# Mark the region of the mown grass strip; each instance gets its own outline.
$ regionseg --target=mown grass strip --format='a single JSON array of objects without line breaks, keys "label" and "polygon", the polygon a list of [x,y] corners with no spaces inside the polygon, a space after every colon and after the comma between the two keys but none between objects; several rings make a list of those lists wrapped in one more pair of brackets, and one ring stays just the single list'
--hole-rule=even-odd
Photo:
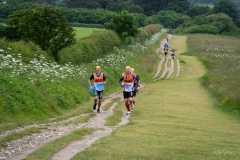
[{"label": "mown grass strip", "polygon": [[111,100],[112,101],[101,108],[106,111],[110,109],[113,104],[118,101],[120,101],[120,98],[115,98]]},{"label": "mown grass strip", "polygon": [[81,116],[71,121],[65,123],[61,123],[58,125],[66,126],[64,125],[75,124],[84,123],[88,121],[88,120],[96,115],[96,114],[92,112],[93,113],[86,114],[88,115]]},{"label": "mown grass strip", "polygon": [[74,131],[71,133],[65,136],[59,138],[46,144],[39,149],[29,155],[24,159],[27,160],[38,160],[36,159],[46,160],[50,159],[54,154],[55,153],[60,149],[69,143],[73,141],[80,140],[84,138],[82,137],[93,132],[96,129],[86,128],[81,128],[81,129]]},{"label": "mown grass strip", "polygon": [[33,127],[31,128],[26,129],[26,130],[11,134],[7,136],[0,138],[0,145],[1,147],[5,147],[7,142],[13,141],[19,139],[20,139],[25,136],[29,136],[35,133],[41,133],[41,130],[39,128]]},{"label": "mown grass strip", "polygon": [[123,102],[119,102],[121,103],[118,103],[114,110],[114,111],[113,115],[107,118],[106,121],[105,125],[108,126],[116,126],[120,121],[121,123],[121,121],[123,114],[122,110],[123,110],[124,103]]}]

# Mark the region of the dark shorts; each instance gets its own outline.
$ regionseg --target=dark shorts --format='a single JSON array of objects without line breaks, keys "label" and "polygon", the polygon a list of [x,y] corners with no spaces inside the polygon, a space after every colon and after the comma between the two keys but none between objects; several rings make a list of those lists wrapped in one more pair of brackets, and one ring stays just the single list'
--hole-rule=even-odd
[{"label": "dark shorts", "polygon": [[167,53],[169,52],[164,52],[165,55],[169,54]]},{"label": "dark shorts", "polygon": [[94,93],[94,97],[96,97],[96,96],[100,99],[102,99],[103,93],[103,91],[101,91],[95,90]]},{"label": "dark shorts", "polygon": [[133,91],[131,92],[127,92],[123,91],[123,95],[124,99],[131,98],[133,97]]},{"label": "dark shorts", "polygon": [[175,56],[175,54],[171,54],[171,56]]},{"label": "dark shorts", "polygon": [[136,88],[133,92],[133,97],[136,97],[137,92]]}]

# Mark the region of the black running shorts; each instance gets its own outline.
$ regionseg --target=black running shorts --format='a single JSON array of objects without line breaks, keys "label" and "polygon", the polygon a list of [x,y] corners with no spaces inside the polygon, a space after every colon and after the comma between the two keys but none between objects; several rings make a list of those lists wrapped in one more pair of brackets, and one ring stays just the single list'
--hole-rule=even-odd
[{"label": "black running shorts", "polygon": [[94,95],[94,97],[99,97],[97,98],[102,99],[103,93],[103,91],[101,91],[95,90]]},{"label": "black running shorts", "polygon": [[169,54],[167,53],[169,52],[164,52],[165,55]]},{"label": "black running shorts", "polygon": [[136,97],[137,92],[136,88],[133,92],[133,97]]},{"label": "black running shorts", "polygon": [[123,95],[124,99],[131,98],[133,97],[133,91],[129,92],[123,91]]}]

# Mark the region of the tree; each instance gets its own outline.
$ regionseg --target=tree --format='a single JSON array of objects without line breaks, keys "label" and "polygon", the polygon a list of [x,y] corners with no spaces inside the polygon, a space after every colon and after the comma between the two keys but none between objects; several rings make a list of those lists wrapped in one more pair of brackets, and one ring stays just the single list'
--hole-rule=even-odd
[{"label": "tree", "polygon": [[190,2],[189,2],[186,0],[172,0],[167,4],[166,9],[167,10],[172,10],[178,13],[184,13],[184,14],[189,10],[190,6]]},{"label": "tree", "polygon": [[193,5],[193,7],[192,5],[188,11],[187,10],[187,15],[191,17],[193,17],[204,14],[210,13],[211,9],[211,8],[207,6],[203,6]]},{"label": "tree", "polygon": [[186,16],[188,15],[178,13],[174,11],[169,11],[169,10],[167,11],[163,10],[157,13],[157,14],[152,16],[153,18],[154,23],[157,23],[165,25],[163,26],[165,27],[174,29],[177,28],[177,27],[190,19],[190,17]]},{"label": "tree", "polygon": [[238,24],[238,26],[240,26],[239,19],[240,21],[240,16],[239,11],[237,7],[232,1],[228,0],[219,0],[219,1],[215,3],[214,2],[213,13],[217,14],[218,13],[224,13],[226,14],[233,19],[234,22]]},{"label": "tree", "polygon": [[44,50],[50,52],[56,61],[60,60],[59,59],[58,52],[64,48],[73,44],[75,41],[74,37],[75,37],[74,29],[70,26],[66,19],[57,9],[44,7],[46,8],[35,10],[26,10],[18,11],[11,15],[10,16],[7,24],[11,27],[16,28],[17,32],[21,39],[25,41],[31,41],[40,46]]},{"label": "tree", "polygon": [[134,16],[128,13],[128,12],[124,10],[119,13],[114,15],[110,21],[105,23],[105,28],[108,29],[115,31],[119,36],[122,40],[124,40],[128,37],[136,37],[139,32],[137,28],[138,28],[137,23],[137,22]]}]

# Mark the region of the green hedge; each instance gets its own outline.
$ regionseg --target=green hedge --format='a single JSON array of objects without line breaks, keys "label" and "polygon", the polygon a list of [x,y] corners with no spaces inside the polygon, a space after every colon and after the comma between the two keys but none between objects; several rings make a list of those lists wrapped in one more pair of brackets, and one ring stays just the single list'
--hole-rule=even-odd
[{"label": "green hedge", "polygon": [[100,30],[102,31],[97,31],[88,37],[84,38],[80,40],[74,45],[66,48],[61,51],[60,52],[60,61],[61,63],[65,63],[70,62],[74,64],[86,63],[98,58],[101,57],[109,52],[111,52],[115,46],[120,46],[121,42],[120,38],[118,36],[115,32],[108,30]]},{"label": "green hedge", "polygon": [[139,28],[139,33],[137,37],[136,38],[130,37],[126,39],[128,40],[126,40],[128,44],[134,43],[137,42],[142,42],[146,40],[146,39],[150,37],[154,34],[160,31],[162,27],[161,26],[160,24],[150,24],[144,27]]},{"label": "green hedge", "polygon": [[184,31],[187,33],[193,34],[196,33],[202,33],[213,34],[217,34],[221,31],[220,30],[218,27],[210,25],[205,24],[203,25],[196,25],[189,27]]},{"label": "green hedge", "polygon": [[72,22],[74,23],[70,23],[72,27],[79,27],[92,28],[104,28],[104,25],[102,24],[88,24],[84,23]]}]

